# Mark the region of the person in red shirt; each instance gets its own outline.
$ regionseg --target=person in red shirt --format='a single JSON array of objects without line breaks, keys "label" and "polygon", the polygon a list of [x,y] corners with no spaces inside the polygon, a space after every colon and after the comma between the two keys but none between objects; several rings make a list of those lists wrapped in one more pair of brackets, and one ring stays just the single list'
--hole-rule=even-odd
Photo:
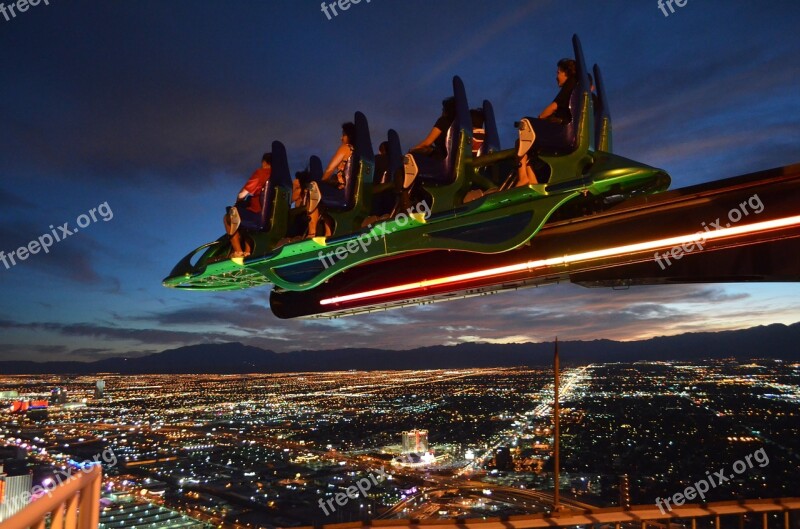
[{"label": "person in red shirt", "polygon": [[[257,169],[246,183],[237,196],[235,207],[241,220],[241,227],[250,227],[255,228],[260,227],[262,209],[261,198],[262,192],[271,175],[271,153],[265,153],[262,158],[261,168]],[[234,258],[240,258],[249,256],[251,251],[249,241],[240,234],[241,229],[237,229],[230,237],[231,246],[233,251],[229,257]],[[225,220],[226,231],[230,232],[230,220],[227,214]]]}]

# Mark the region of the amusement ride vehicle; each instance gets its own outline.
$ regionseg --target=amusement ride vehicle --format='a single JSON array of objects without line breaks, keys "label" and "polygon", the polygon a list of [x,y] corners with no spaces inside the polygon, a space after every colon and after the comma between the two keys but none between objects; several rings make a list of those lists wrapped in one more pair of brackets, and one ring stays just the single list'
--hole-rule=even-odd
[{"label": "amusement ride vehicle", "polygon": [[[421,174],[416,182],[400,184],[421,201],[402,212],[377,196],[381,193],[391,193],[398,185],[373,183],[375,162],[366,116],[356,111],[354,149],[346,167],[343,192],[334,197],[318,196],[333,224],[329,237],[302,238],[307,214],[305,207],[291,208],[292,182],[285,148],[278,140],[272,143],[272,174],[261,194],[262,214],[259,223],[241,226],[252,242],[253,252],[243,260],[227,258],[231,250],[227,234],[196,249],[181,260],[163,282],[164,286],[188,290],[232,290],[272,284],[276,292],[312,290],[347,270],[369,262],[399,256],[391,265],[402,267],[402,256],[439,250],[493,254],[507,252],[526,244],[536,244],[535,235],[552,216],[578,216],[602,210],[606,204],[616,203],[638,195],[658,193],[668,188],[671,179],[666,172],[612,153],[612,125],[601,72],[595,64],[596,105],[593,96],[580,42],[576,34],[572,39],[578,80],[570,100],[571,122],[564,127],[564,135],[536,152],[546,183],[508,188],[508,180],[516,171],[516,149],[501,150],[492,104],[483,101],[485,139],[476,157],[472,151],[473,130],[464,86],[459,76],[453,79],[455,117],[446,135],[447,156],[442,160],[438,174]],[[403,160],[399,137],[392,129],[388,134],[388,174],[403,178]],[[319,158],[312,156],[309,165],[314,193],[318,193],[322,168]]]}]

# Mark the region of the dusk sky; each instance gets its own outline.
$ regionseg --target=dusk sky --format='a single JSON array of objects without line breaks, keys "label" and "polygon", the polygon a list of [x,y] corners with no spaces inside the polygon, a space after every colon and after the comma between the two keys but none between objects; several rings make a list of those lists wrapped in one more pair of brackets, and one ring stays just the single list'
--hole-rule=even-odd
[{"label": "dusk sky", "polygon": [[642,287],[621,291],[561,285],[334,320],[281,321],[269,312],[269,288],[213,293],[167,290],[160,283],[177,261],[194,248],[223,234],[222,215],[273,140],[286,144],[292,172],[302,169],[311,153],[327,160],[339,144],[340,124],[360,109],[368,117],[374,145],[395,127],[406,150],[428,133],[456,74],[463,78],[472,107],[489,98],[494,104],[504,146],[512,146],[518,117],[538,114],[556,95],[556,60],[571,55],[571,35],[579,33],[588,63],[602,65],[614,122],[614,148],[619,154],[669,171],[673,189],[800,161],[800,3],[794,0],[768,2],[691,0],[665,17],[655,1],[581,1],[363,0],[329,20],[316,0],[151,1],[49,0],[0,21],[0,80],[0,249],[7,254],[68,222],[73,230],[79,217],[96,207],[95,221],[49,248],[9,267],[0,264],[0,360],[93,360],[115,355],[138,355],[196,343],[237,341],[278,351],[366,346],[393,349],[476,341],[513,342],[607,338],[627,340],[692,331],[732,329],[800,321],[800,284],[754,284]]}]

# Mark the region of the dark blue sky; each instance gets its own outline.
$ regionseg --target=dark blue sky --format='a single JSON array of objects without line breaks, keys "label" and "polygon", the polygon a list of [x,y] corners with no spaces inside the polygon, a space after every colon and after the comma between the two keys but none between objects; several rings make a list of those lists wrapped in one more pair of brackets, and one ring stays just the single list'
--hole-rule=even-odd
[{"label": "dark blue sky", "polygon": [[365,0],[328,21],[317,1],[102,1],[48,0],[7,21],[0,16],[0,80],[0,249],[8,253],[67,221],[73,228],[78,216],[107,201],[114,218],[95,223],[9,269],[0,264],[0,359],[89,359],[127,352],[138,354],[196,342],[236,340],[278,350],[368,345],[391,348],[480,340],[511,341],[607,337],[621,339],[800,320],[797,285],[750,285],[641,288],[622,292],[558,286],[341,320],[306,322],[279,322],[268,310],[268,289],[209,294],[165,290],[159,282],[183,254],[221,234],[221,215],[273,139],[286,143],[293,171],[301,168],[311,153],[328,158],[338,144],[339,125],[359,109],[368,116],[375,144],[393,126],[406,148],[422,139],[433,123],[454,73],[463,77],[473,106],[486,97],[494,103],[504,144],[514,142],[513,122],[521,115],[538,113],[555,95],[555,61],[571,54],[570,35],[580,34],[588,61],[603,66],[615,127],[615,151],[671,172],[674,188],[800,161],[800,55],[800,3],[692,0],[666,18],[655,2],[606,2]]}]

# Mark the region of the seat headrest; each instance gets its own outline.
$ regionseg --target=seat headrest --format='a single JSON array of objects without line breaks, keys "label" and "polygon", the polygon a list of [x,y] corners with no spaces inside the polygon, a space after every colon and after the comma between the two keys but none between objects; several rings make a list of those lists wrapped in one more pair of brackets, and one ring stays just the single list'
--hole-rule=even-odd
[{"label": "seat headrest", "polygon": [[362,159],[370,162],[374,162],[374,154],[370,136],[369,127],[365,115],[360,112],[355,112],[355,119],[356,132],[355,145],[355,153],[358,157],[360,162]]},{"label": "seat headrest", "polygon": [[263,230],[271,230],[270,221],[272,214],[273,203],[277,188],[282,188],[285,192],[284,196],[287,198],[287,208],[291,200],[292,190],[292,180],[289,168],[287,155],[284,145],[278,141],[272,142],[272,160],[270,177],[265,186],[260,197],[261,205],[261,211],[260,228]]},{"label": "seat headrest", "polygon": [[[594,143],[594,129],[591,125],[594,120],[591,93],[588,77],[588,73],[580,40],[577,34],[574,34],[572,39],[576,65],[576,86],[570,99],[570,110],[572,117],[571,121],[567,128],[568,137],[573,139],[573,146],[576,147],[580,141],[578,128],[584,119],[589,128],[589,140],[590,144]],[[588,98],[588,115],[584,117],[582,114],[582,104],[584,96]]]},{"label": "seat headrest", "polygon": [[[453,76],[453,87],[455,102],[455,117],[453,122],[447,133],[446,141],[447,153],[444,166],[444,173],[451,181],[455,174],[455,164],[459,143],[460,133],[464,133],[467,138],[467,145],[471,145],[472,141],[472,130],[471,121],[465,88],[462,80],[457,76]],[[471,156],[471,151],[467,154]]]},{"label": "seat headrest", "polygon": [[[356,112],[354,117],[355,131],[355,136],[353,144],[353,152],[347,163],[345,171],[345,186],[342,199],[337,206],[346,209],[351,208],[354,204],[356,191],[358,183],[358,177],[361,170],[361,162],[364,161],[374,164],[374,155],[372,147],[368,124],[366,118],[362,112]],[[363,185],[371,184],[373,174],[362,174],[363,181]]]},{"label": "seat headrest", "polygon": [[394,129],[390,129],[387,136],[388,144],[387,154],[388,158],[387,170],[390,175],[394,175],[396,171],[402,167],[403,163],[403,153],[398,133]]},{"label": "seat headrest", "polygon": [[[595,84],[597,96],[597,107],[595,110],[595,135],[596,149],[611,152],[612,147],[611,134],[611,119],[609,106],[601,71],[596,63],[593,68]],[[603,129],[605,120],[607,120],[607,126],[605,131]],[[605,137],[602,136],[605,132]]]},{"label": "seat headrest", "polygon": [[500,145],[500,141],[494,112],[492,104],[488,100],[484,100],[483,103],[484,127],[484,142],[478,155],[483,155],[493,152],[497,152],[501,150]]},{"label": "seat headrest", "polygon": [[290,193],[292,189],[292,179],[288,163],[287,153],[283,144],[277,140],[272,143],[272,165],[270,181],[273,185],[282,187]]},{"label": "seat headrest", "polygon": [[324,171],[321,160],[317,155],[312,155],[309,160],[310,181],[319,183],[321,180]]}]

